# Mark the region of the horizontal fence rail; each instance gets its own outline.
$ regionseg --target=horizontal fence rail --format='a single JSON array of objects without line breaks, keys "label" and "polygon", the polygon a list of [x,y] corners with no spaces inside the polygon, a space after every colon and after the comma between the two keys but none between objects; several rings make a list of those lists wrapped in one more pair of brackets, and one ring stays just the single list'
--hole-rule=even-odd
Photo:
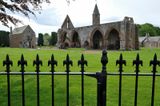
[{"label": "horizontal fence rail", "polygon": [[10,76],[15,75],[19,75],[21,76],[22,86],[22,106],[26,106],[25,95],[25,82],[24,80],[26,75],[36,75],[37,97],[37,106],[40,106],[40,79],[39,75],[51,75],[51,80],[52,86],[51,84],[52,100],[52,104],[50,105],[54,106],[54,98],[55,94],[54,89],[54,85],[55,81],[54,76],[57,75],[65,75],[66,77],[66,106],[70,105],[69,101],[70,89],[69,90],[70,75],[79,76],[81,76],[81,105],[84,106],[84,79],[84,75],[90,77],[96,78],[97,82],[97,106],[106,106],[107,104],[107,76],[119,76],[119,87],[118,106],[122,106],[122,76],[135,76],[135,91],[134,102],[134,106],[137,106],[138,94],[138,81],[139,76],[145,76],[152,77],[152,83],[151,102],[151,106],[154,106],[155,88],[155,81],[156,77],[160,76],[160,73],[156,73],[157,71],[157,66],[160,66],[160,62],[157,58],[157,56],[155,53],[153,60],[151,60],[149,65],[152,66],[152,73],[139,73],[140,71],[140,66],[143,66],[143,62],[140,58],[138,53],[137,56],[135,60],[133,60],[133,64],[135,67],[135,73],[125,73],[123,72],[123,68],[127,63],[125,59],[124,61],[122,54],[120,54],[120,58],[116,61],[116,66],[117,64],[119,68],[118,72],[107,72],[107,68],[106,66],[108,62],[108,59],[106,50],[103,50],[101,60],[102,67],[101,72],[85,72],[85,66],[87,66],[87,62],[84,58],[83,54],[81,55],[81,59],[77,62],[80,67],[81,71],[79,72],[71,72],[70,68],[73,64],[72,59],[71,61],[68,54],[63,62],[63,64],[66,68],[65,72],[55,72],[55,68],[58,64],[58,62],[54,59],[54,55],[51,56],[50,60],[48,60],[48,66],[52,68],[50,72],[40,72],[40,69],[42,65],[42,60],[40,60],[38,53],[36,57],[36,58],[33,62],[33,66],[35,66],[35,72],[25,72],[25,68],[27,65],[27,61],[25,60],[23,55],[21,55],[21,59],[17,63],[20,68],[20,72],[16,71],[16,72],[11,71],[10,68],[13,64],[12,60],[10,60],[9,55],[6,55],[6,59],[3,62],[3,66],[5,66],[6,70],[0,72],[0,76],[7,76],[7,90],[8,96],[7,94],[8,100],[8,106],[11,106],[11,97]]}]

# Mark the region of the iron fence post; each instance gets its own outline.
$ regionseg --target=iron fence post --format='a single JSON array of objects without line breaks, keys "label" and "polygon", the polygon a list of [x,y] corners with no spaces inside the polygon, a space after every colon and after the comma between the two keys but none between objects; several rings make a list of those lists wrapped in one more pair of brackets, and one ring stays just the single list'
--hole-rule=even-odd
[{"label": "iron fence post", "polygon": [[39,90],[40,92],[39,85],[40,85],[39,82],[39,76],[40,68],[40,64],[42,67],[42,62],[39,58],[39,55],[37,53],[36,60],[33,61],[33,66],[36,65],[37,79],[37,106],[40,106],[40,93]]},{"label": "iron fence post", "polygon": [[10,90],[10,66],[14,65],[13,64],[13,62],[9,59],[9,55],[7,53],[6,58],[7,59],[3,61],[3,66],[6,66],[7,78],[8,94],[8,106],[11,106],[11,98],[10,95],[11,97]]},{"label": "iron fence post", "polygon": [[160,61],[157,60],[157,55],[155,53],[153,60],[150,61],[150,66],[153,65],[153,70],[152,71],[153,75],[152,80],[152,91],[151,102],[151,106],[154,106],[154,101],[155,87],[155,83],[156,75],[155,77],[157,70],[157,65],[159,65],[160,67]]},{"label": "iron fence post", "polygon": [[122,59],[124,58],[123,57],[121,53],[119,59],[119,60],[116,61],[116,65],[119,65],[119,106],[121,106],[122,102],[121,104],[121,100],[122,94],[121,96],[122,90],[122,75],[123,69],[123,65],[126,65],[126,61]]},{"label": "iron fence post", "polygon": [[97,81],[97,106],[106,106],[106,72],[98,72],[96,73],[97,77],[96,75]]},{"label": "iron fence post", "polygon": [[133,65],[137,66],[135,67],[136,69],[135,68],[136,75],[135,88],[135,95],[134,102],[134,106],[137,106],[137,102],[138,92],[138,76],[140,71],[139,68],[140,64],[142,66],[143,65],[143,61],[141,59],[140,61],[139,54],[137,54],[136,60],[133,60]]},{"label": "iron fence post", "polygon": [[25,67],[25,64],[27,67],[27,62],[28,61],[24,60],[24,57],[22,53],[21,58],[18,62],[18,66],[21,65],[21,70],[20,70],[22,74],[21,73],[22,77],[22,106],[25,106],[25,92],[24,79],[24,75],[25,69],[24,71]]},{"label": "iron fence post", "polygon": [[51,60],[48,61],[48,66],[51,65],[52,79],[51,78],[52,88],[52,106],[54,106],[54,75],[55,69],[54,69],[56,64],[57,67],[57,62],[54,58],[53,54],[52,53]]},{"label": "iron fence post", "polygon": [[103,50],[102,53],[101,61],[102,65],[102,71],[100,72],[96,72],[96,75],[87,75],[97,79],[97,106],[106,106],[106,95],[107,81],[107,76],[106,65],[108,62],[107,51],[105,50]]},{"label": "iron fence post", "polygon": [[67,92],[66,99],[67,101],[66,106],[69,106],[69,76],[70,68],[70,64],[72,67],[73,63],[71,59],[70,61],[69,55],[67,53],[66,60],[63,61],[63,66],[66,65],[66,88],[67,86],[66,91]]},{"label": "iron fence post", "polygon": [[85,72],[84,68],[85,64],[87,67],[87,62],[84,58],[83,53],[81,56],[81,60],[78,61],[78,66],[81,65],[81,103],[82,101],[81,105],[84,106],[84,72]]}]

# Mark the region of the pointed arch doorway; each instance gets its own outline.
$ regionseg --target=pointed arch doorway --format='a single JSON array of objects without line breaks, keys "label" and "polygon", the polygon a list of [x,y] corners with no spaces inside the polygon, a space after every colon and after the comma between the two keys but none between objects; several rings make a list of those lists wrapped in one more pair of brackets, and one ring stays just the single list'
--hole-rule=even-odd
[{"label": "pointed arch doorway", "polygon": [[119,33],[116,29],[112,29],[114,30],[111,30],[108,36],[107,41],[108,39],[107,49],[110,50],[119,50],[120,48],[120,40]]},{"label": "pointed arch doorway", "polygon": [[102,48],[103,44],[103,35],[102,34],[98,29],[93,35],[92,41],[93,45],[93,49],[98,49]]},{"label": "pointed arch doorway", "polygon": [[72,36],[72,47],[76,48],[77,47],[81,47],[80,40],[79,36],[77,32],[74,32]]}]

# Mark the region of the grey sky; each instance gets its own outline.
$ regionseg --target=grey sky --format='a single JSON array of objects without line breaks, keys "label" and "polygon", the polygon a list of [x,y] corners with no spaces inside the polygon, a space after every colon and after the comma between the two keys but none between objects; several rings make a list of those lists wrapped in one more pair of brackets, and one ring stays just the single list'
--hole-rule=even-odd
[{"label": "grey sky", "polygon": [[[92,22],[92,15],[96,0],[79,0],[71,1],[69,6],[67,5],[66,0],[50,0],[53,2],[50,4],[45,4],[43,5],[43,9],[41,12],[41,14],[37,14],[37,20],[35,17],[31,16],[29,20],[23,16],[21,16],[13,15],[20,19],[24,21],[24,24],[30,24],[33,29],[34,29],[36,33],[40,33],[40,32],[44,33],[46,32],[50,33],[52,31],[57,31],[61,26],[67,14],[69,15],[75,27],[76,26],[83,26],[90,25]],[[160,0],[97,0],[97,3],[101,17],[101,23],[107,23],[107,22],[123,20],[125,16],[133,17],[134,20],[136,24],[150,23],[156,26],[160,26],[160,16],[159,12],[160,8]],[[0,24],[1,29],[9,30],[9,28],[6,28],[1,25]],[[21,26],[23,25],[18,25]]]}]

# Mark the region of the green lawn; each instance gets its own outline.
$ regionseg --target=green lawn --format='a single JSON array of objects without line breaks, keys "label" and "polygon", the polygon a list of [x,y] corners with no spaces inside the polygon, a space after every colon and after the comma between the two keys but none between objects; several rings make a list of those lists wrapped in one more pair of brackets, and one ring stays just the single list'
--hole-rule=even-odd
[{"label": "green lawn", "polygon": [[[17,62],[20,58],[22,53],[23,54],[28,63],[26,70],[31,72],[35,71],[35,67],[33,67],[33,60],[35,60],[37,54],[39,54],[41,60],[43,60],[43,66],[39,69],[42,71],[50,71],[50,67],[48,67],[48,61],[53,53],[55,58],[58,62],[58,66],[54,69],[58,72],[61,71],[65,72],[65,68],[63,65],[63,60],[65,60],[67,54],[69,54],[70,58],[73,62],[73,67],[71,67],[71,71],[79,72],[81,67],[78,67],[77,62],[80,58],[83,52],[85,58],[88,62],[88,66],[85,68],[86,72],[94,72],[101,71],[101,65],[100,61],[101,57],[101,52],[103,52],[99,50],[97,51],[93,50],[77,49],[57,50],[53,48],[34,49],[0,48],[0,71],[6,70],[2,63],[5,59],[7,54],[9,54],[10,58],[13,62],[13,67],[11,67],[11,71],[19,71],[20,67],[17,66]],[[116,66],[116,61],[119,57],[120,53],[122,53],[124,58],[127,62],[127,66],[124,67],[124,72],[133,73],[135,69],[132,65],[132,62],[135,58],[138,52],[140,55],[140,57],[143,61],[143,67],[140,68],[142,73],[150,73],[152,69],[149,65],[150,60],[152,60],[155,53],[160,61],[160,48],[156,49],[142,48],[141,50],[135,51],[108,51],[108,59],[109,61],[107,65],[107,72],[118,72],[118,66]],[[150,106],[151,96],[151,89],[152,77],[139,77],[139,87],[138,102],[138,106]],[[130,77],[123,76],[122,97],[122,106],[133,106],[134,100],[134,92],[135,78],[134,76]],[[118,91],[119,77],[115,76],[108,76],[107,85],[107,106],[118,106]],[[51,106],[51,76],[46,76],[40,75],[40,97],[41,103],[40,101],[41,106]],[[81,106],[81,80],[80,76],[70,76],[70,106]],[[55,106],[65,106],[66,96],[66,76],[55,76]],[[25,78],[26,105],[27,106],[36,106],[36,76],[27,75]],[[85,106],[96,106],[96,80],[92,78],[85,76]],[[12,106],[21,106],[21,76],[11,76],[11,100]],[[7,106],[7,87],[6,80],[7,82],[6,76],[0,75],[0,106]],[[156,85],[155,102],[155,106],[160,106],[160,78],[156,76]],[[160,67],[158,67],[158,73],[160,73]]]}]

